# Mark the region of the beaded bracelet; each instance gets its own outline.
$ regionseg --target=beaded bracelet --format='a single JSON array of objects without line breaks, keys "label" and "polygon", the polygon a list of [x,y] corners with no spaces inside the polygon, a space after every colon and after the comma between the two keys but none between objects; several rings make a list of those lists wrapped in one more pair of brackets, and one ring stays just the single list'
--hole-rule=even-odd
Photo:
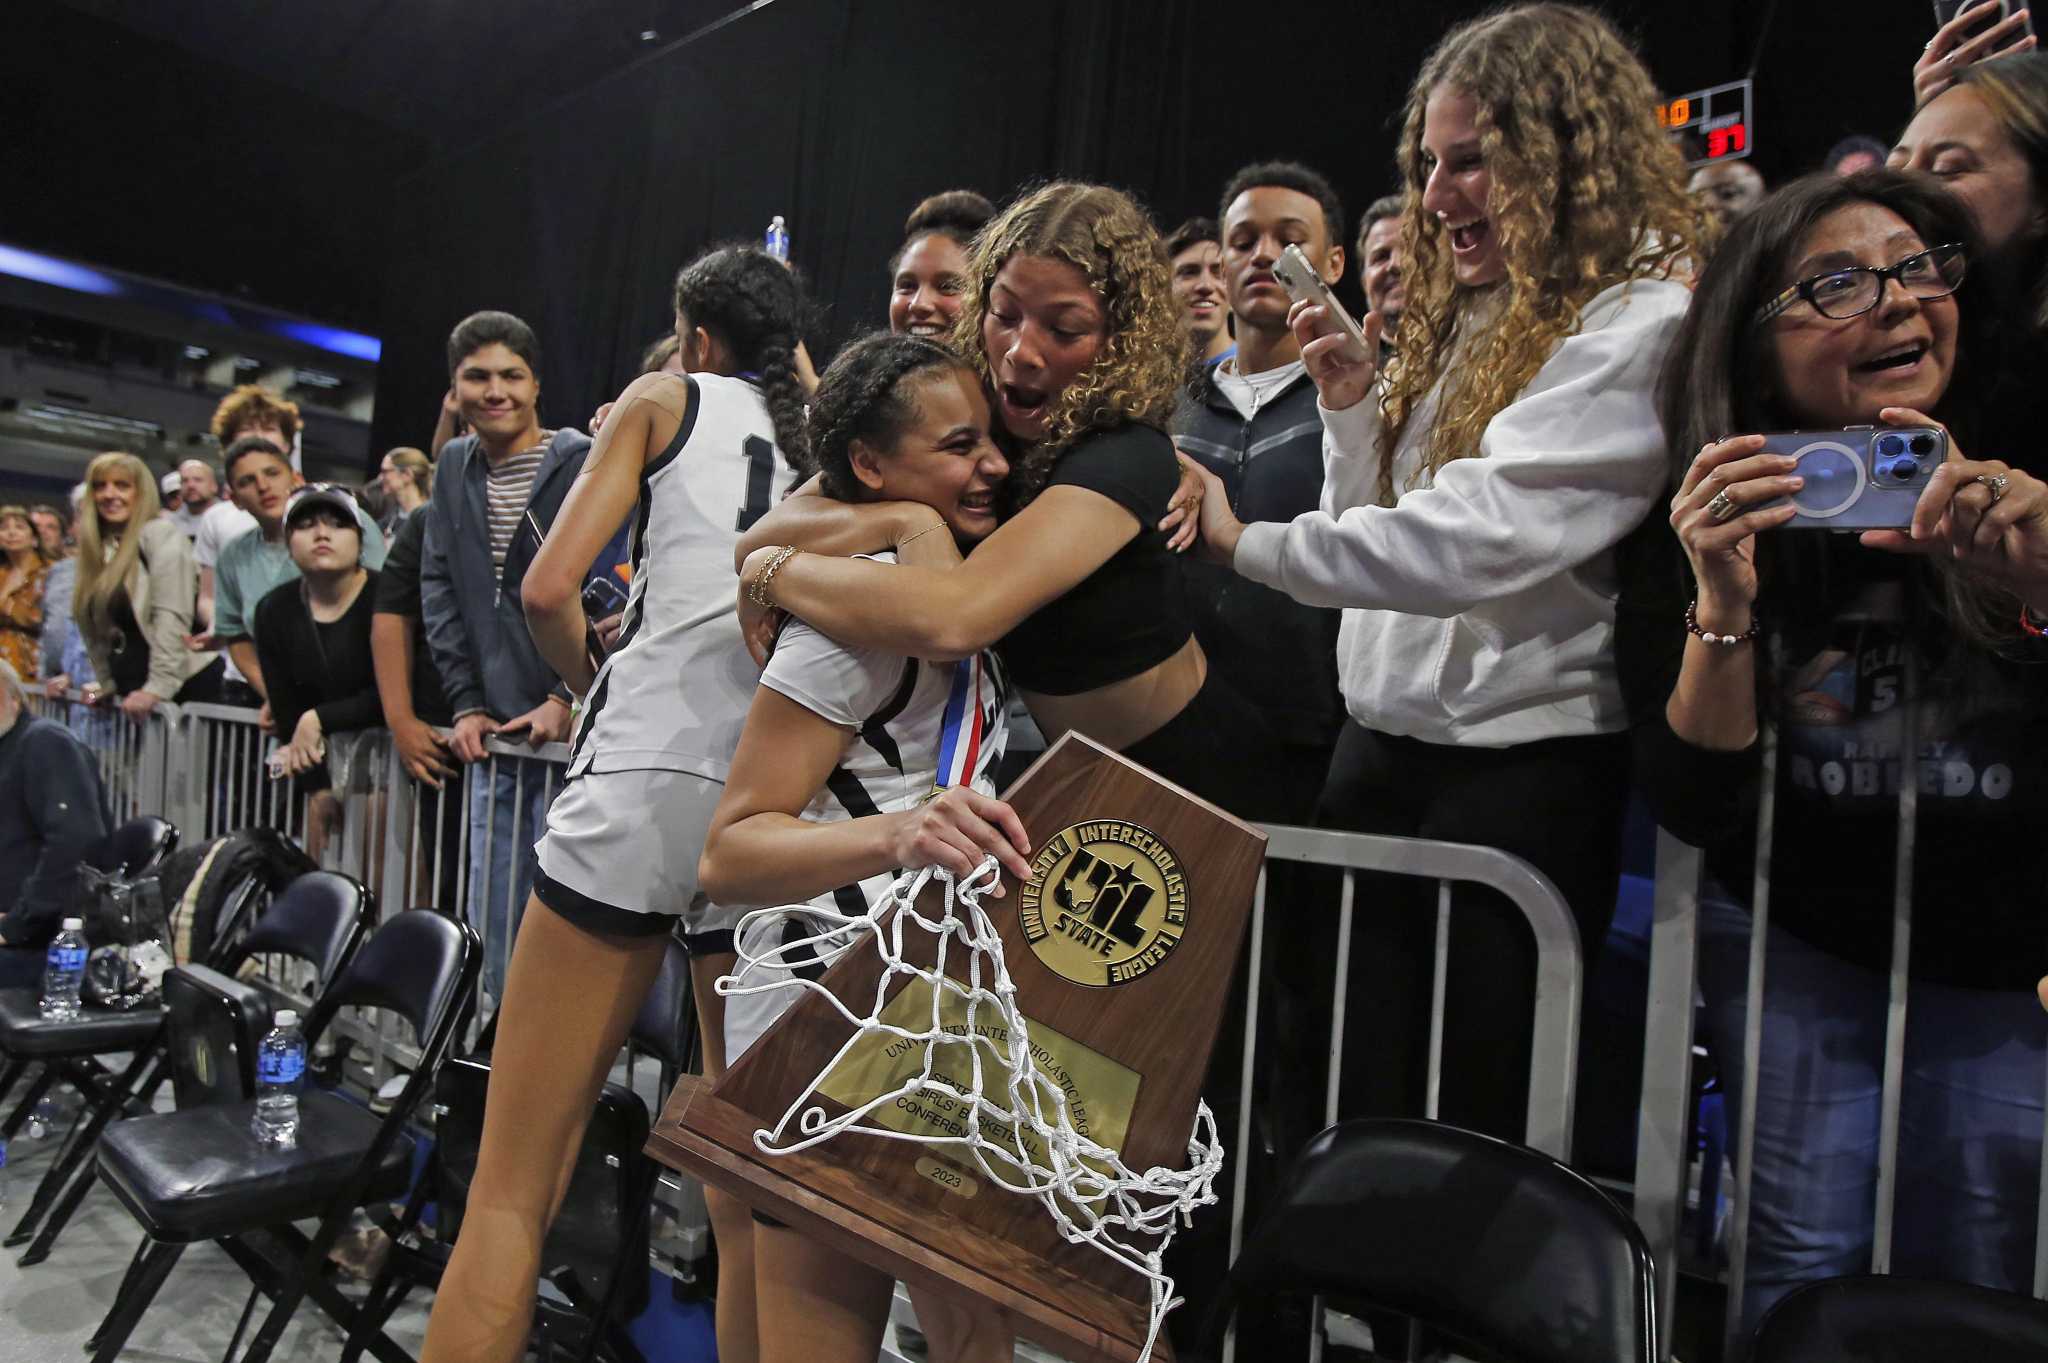
[{"label": "beaded bracelet", "polygon": [[1750,642],[1759,636],[1760,628],[1754,617],[1748,629],[1739,635],[1718,634],[1704,630],[1697,623],[1697,598],[1687,606],[1684,621],[1686,631],[1709,645],[1731,645]]},{"label": "beaded bracelet", "polygon": [[761,573],[747,588],[748,600],[765,609],[773,609],[776,605],[767,593],[771,580],[790,558],[800,551],[795,545],[781,547]]}]

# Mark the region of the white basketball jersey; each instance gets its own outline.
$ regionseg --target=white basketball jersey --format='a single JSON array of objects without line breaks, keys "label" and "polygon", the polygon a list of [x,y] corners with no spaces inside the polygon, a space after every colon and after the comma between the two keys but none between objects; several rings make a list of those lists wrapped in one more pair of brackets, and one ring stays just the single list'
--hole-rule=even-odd
[{"label": "white basketball jersey", "polygon": [[783,496],[795,479],[776,443],[767,407],[755,386],[741,379],[702,374],[678,377],[689,389],[686,415],[673,440],[644,470],[629,550],[632,578],[619,644],[597,675],[573,740],[569,773],[656,769],[687,771],[716,781],[725,779],[760,674],[743,646],[736,613],[738,583],[732,562],[738,536]]}]

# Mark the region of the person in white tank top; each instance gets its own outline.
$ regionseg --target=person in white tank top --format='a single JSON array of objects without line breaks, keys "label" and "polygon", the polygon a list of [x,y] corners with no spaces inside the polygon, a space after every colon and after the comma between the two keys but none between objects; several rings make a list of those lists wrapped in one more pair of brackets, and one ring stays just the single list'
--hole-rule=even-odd
[{"label": "person in white tank top", "polygon": [[[467,1215],[427,1329],[423,1363],[511,1363],[525,1353],[542,1244],[598,1093],[679,923],[713,948],[718,925],[696,883],[696,860],[755,686],[734,620],[732,557],[738,534],[808,466],[796,353],[805,305],[797,276],[758,249],[729,247],[712,250],[682,269],[675,287],[676,328],[685,375],[642,375],[622,393],[525,578],[521,596],[537,649],[581,700],[568,782],[552,807],[538,851],[539,873],[514,945],[498,1026],[481,1148]],[[620,637],[601,670],[592,661],[577,564],[587,564],[634,505],[633,580]],[[722,1073],[721,1022],[711,981],[731,966],[728,929],[725,955],[693,956],[692,972],[709,1073]],[[747,1263],[746,1209],[714,1193],[706,1196],[726,1260]],[[752,1297],[747,1293],[744,1328],[720,1354],[731,1363],[751,1361]]]},{"label": "person in white tank top", "polygon": [[[840,644],[796,620],[782,630],[752,703],[700,863],[700,882],[721,903],[792,907],[753,918],[742,927],[750,955],[776,944],[787,924],[806,934],[819,930],[801,906],[807,901],[844,913],[860,913],[885,900],[897,872],[936,865],[963,877],[992,854],[1020,881],[1029,879],[1029,841],[1014,810],[993,796],[993,772],[1002,755],[1008,687],[993,651],[941,663],[906,657],[889,649]],[[851,344],[825,372],[810,415],[812,447],[826,494],[846,501],[892,500],[924,509],[928,527],[886,558],[916,558],[930,541],[966,548],[996,529],[995,499],[1009,465],[991,438],[989,404],[973,371],[955,354],[929,339],[879,334]],[[758,1357],[821,1363],[869,1363],[879,1352],[893,1278],[782,1226],[756,1218],[753,1264]],[[1010,1363],[1015,1340],[991,1307],[913,1288],[913,1299],[935,1363]],[[794,990],[778,990],[728,999],[726,1054],[730,1062],[750,1045],[776,1046],[768,1028],[794,999]],[[734,1268],[722,1258],[721,1312]]]}]

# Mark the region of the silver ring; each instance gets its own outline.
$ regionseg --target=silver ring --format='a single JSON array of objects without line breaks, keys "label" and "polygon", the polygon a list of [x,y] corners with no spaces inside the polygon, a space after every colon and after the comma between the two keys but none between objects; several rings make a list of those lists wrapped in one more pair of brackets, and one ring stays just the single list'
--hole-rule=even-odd
[{"label": "silver ring", "polygon": [[1734,516],[1740,509],[1724,489],[1715,495],[1707,505],[1707,512],[1716,523],[1724,522]]},{"label": "silver ring", "polygon": [[1974,481],[1983,485],[1988,489],[1994,506],[2001,500],[2008,490],[2009,480],[2005,474],[1981,474],[1975,476]]}]

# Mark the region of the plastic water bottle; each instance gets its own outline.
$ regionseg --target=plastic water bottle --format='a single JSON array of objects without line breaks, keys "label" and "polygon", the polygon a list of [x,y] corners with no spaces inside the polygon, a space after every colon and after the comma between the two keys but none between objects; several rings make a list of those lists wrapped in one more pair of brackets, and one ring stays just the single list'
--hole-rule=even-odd
[{"label": "plastic water bottle", "polygon": [[780,215],[775,215],[772,219],[764,235],[764,248],[767,254],[786,263],[790,257],[789,235],[784,218]]},{"label": "plastic water bottle", "polygon": [[47,952],[43,994],[40,1004],[40,1014],[45,1020],[60,1021],[76,1020],[81,1014],[80,993],[90,950],[83,932],[83,919],[67,918],[62,921],[60,933],[52,940]]},{"label": "plastic water bottle", "polygon": [[253,1130],[260,1143],[286,1148],[295,1146],[299,1122],[298,1099],[306,1064],[306,1046],[295,1011],[285,1009],[276,1014],[273,1027],[260,1044],[257,1059],[257,1096]]}]

